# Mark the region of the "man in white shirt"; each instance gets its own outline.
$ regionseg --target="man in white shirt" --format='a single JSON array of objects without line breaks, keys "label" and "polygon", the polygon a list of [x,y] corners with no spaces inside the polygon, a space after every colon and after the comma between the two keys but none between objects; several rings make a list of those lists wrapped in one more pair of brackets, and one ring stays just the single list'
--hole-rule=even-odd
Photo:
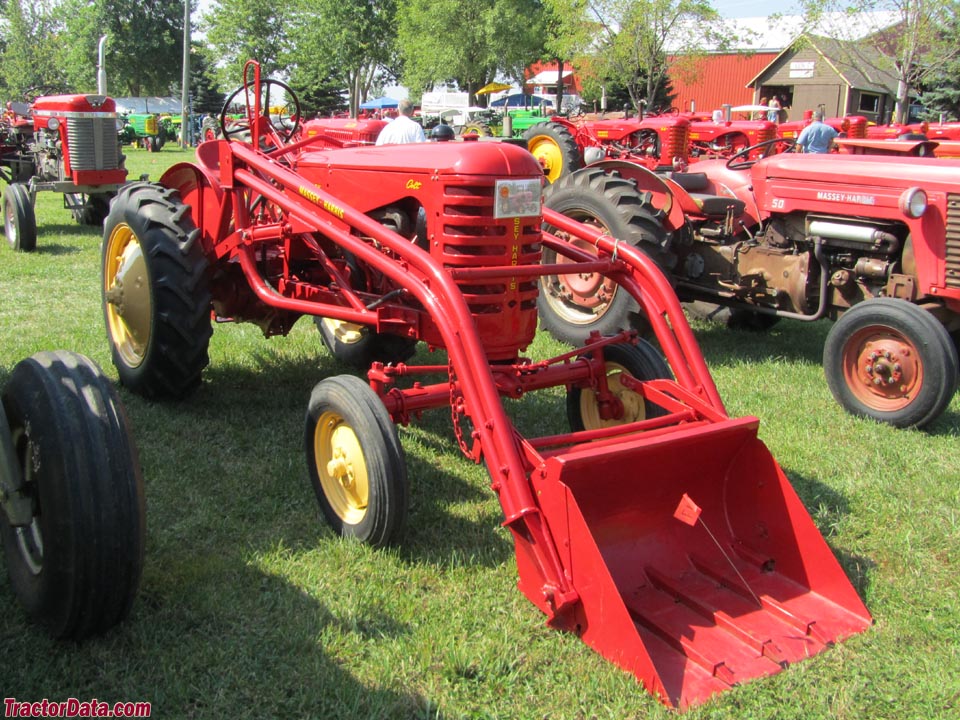
[{"label": "man in white shirt", "polygon": [[422,126],[412,119],[414,108],[412,103],[408,99],[399,101],[398,108],[399,115],[386,126],[379,134],[376,145],[413,143],[422,142],[426,140]]}]

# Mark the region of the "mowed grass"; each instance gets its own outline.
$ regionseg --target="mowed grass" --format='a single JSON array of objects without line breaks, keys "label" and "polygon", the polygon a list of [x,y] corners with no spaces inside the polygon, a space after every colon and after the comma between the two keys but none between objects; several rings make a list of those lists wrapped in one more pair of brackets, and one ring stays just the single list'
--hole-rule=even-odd
[{"label": "mowed grass", "polygon": [[[665,718],[671,714],[643,691],[632,677],[596,655],[575,637],[545,628],[543,615],[519,593],[511,540],[485,470],[460,456],[444,410],[400,431],[413,487],[408,530],[402,546],[382,552],[339,540],[323,523],[307,475],[303,446],[303,419],[311,386],[326,376],[347,371],[324,352],[311,322],[304,318],[287,338],[265,339],[254,325],[216,326],[203,388],[183,403],[150,403],[121,390],[132,424],[146,485],[148,531],[143,584],[131,616],[120,628],[80,645],[52,641],[24,617],[3,570],[0,574],[0,658],[2,695],[20,700],[148,700],[157,718]],[[830,398],[819,363],[828,324],[781,323],[766,334],[744,333],[701,321],[694,328],[731,416],[759,415],[761,432],[875,618],[873,628],[806,662],[728,692],[686,714],[688,718],[923,719],[960,717],[960,400],[926,431],[904,431],[849,417]],[[88,354],[114,379],[100,306],[100,232],[74,224],[58,195],[39,195],[37,253],[20,255],[0,246],[0,383],[18,360],[39,350],[65,348]],[[564,429],[562,389],[510,404],[518,423],[542,433]],[[132,178],[146,171],[156,180],[163,168],[192,154],[168,147],[156,154],[127,150]],[[542,358],[564,350],[541,335],[530,352]],[[650,467],[647,482],[671,483]]]}]

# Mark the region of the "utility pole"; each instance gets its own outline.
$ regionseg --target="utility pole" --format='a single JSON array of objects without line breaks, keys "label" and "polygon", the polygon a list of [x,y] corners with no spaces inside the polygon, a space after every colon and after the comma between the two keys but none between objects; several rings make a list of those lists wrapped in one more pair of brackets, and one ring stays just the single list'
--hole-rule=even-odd
[{"label": "utility pole", "polygon": [[190,117],[189,106],[190,53],[191,36],[190,7],[190,0],[184,0],[183,59],[181,109],[181,147],[187,148],[190,135],[189,130]]}]

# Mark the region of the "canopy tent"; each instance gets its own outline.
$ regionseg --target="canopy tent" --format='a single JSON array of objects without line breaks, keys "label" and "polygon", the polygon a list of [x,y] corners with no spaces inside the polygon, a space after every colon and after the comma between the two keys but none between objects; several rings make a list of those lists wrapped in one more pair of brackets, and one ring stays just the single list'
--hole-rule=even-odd
[{"label": "canopy tent", "polygon": [[545,98],[535,95],[531,95],[518,93],[494,100],[489,104],[493,107],[502,107],[506,105],[508,107],[552,106],[553,102]]},{"label": "canopy tent", "polygon": [[379,97],[360,104],[360,109],[375,109],[397,108],[399,103],[397,99],[386,97]]},{"label": "canopy tent", "polygon": [[476,95],[490,94],[500,92],[511,89],[513,85],[497,82],[491,82],[475,92]]},{"label": "canopy tent", "polygon": [[142,113],[160,113],[181,114],[181,102],[178,98],[150,96],[152,97],[114,97],[119,114]]}]

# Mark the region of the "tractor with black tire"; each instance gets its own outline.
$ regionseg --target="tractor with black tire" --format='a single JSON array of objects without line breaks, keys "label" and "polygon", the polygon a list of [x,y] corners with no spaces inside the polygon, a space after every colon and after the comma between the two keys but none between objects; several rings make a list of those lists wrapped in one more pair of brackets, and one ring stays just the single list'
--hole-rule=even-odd
[{"label": "tractor with black tire", "polygon": [[673,115],[666,116],[628,117],[607,119],[587,116],[570,119],[558,117],[532,125],[522,135],[529,150],[541,164],[546,178],[551,184],[563,176],[593,163],[603,160],[626,160],[654,170],[671,170],[689,160],[689,119]]},{"label": "tractor with black tire", "polygon": [[142,475],[126,415],[114,386],[91,360],[70,351],[41,352],[19,362],[11,371],[0,396],[0,531],[10,585],[26,612],[58,639],[79,640],[105,632],[128,616],[136,596],[144,560],[145,511]]},{"label": "tractor with black tire", "polygon": [[[942,415],[959,385],[956,341],[960,334],[960,194],[956,191],[960,160],[856,155],[819,155],[786,153],[753,159],[777,138],[724,159],[699,161],[690,172],[655,174],[632,162],[601,163],[561,179],[547,190],[546,206],[604,230],[652,258],[667,275],[682,301],[702,301],[729,308],[731,323],[763,330],[783,317],[810,323],[825,318],[836,320],[824,344],[823,363],[827,382],[836,400],[849,412],[900,427],[923,427]],[[560,339],[577,345],[592,333],[644,326],[643,310],[610,278],[572,266],[569,271],[544,278],[539,299],[542,325]],[[544,261],[555,261],[548,250]]]},{"label": "tractor with black tire", "polygon": [[[156,183],[135,183],[122,188],[104,225],[102,293],[107,335],[121,382],[133,392],[158,399],[183,397],[202,387],[214,319],[257,324],[267,336],[285,335],[302,316],[315,321],[329,350],[364,373],[321,378],[310,394],[304,421],[305,468],[325,519],[336,534],[378,547],[401,542],[413,493],[397,424],[406,425],[433,408],[449,412],[456,443],[468,460],[485,463],[515,546],[520,589],[546,616],[550,626],[569,631],[641,680],[645,689],[669,706],[692,706],[737,683],[774,673],[870,626],[870,615],[757,432],[757,419],[728,417],[675,295],[653,262],[622,240],[542,207],[543,169],[527,150],[508,143],[462,142],[349,147],[321,132],[307,138],[273,118],[267,97],[278,82],[261,79],[259,65],[249,62],[244,75],[245,122],[221,127],[224,138],[198,146],[195,162],[173,165]],[[586,271],[610,274],[649,316],[660,349],[628,332],[592,336],[576,350],[536,361],[523,356],[537,329],[537,278],[566,266],[541,264],[545,248]],[[565,390],[569,430],[532,438],[515,426],[503,403],[550,387]],[[417,360],[419,342],[439,351],[430,365]],[[697,517],[710,521],[716,545],[704,536]]]},{"label": "tractor with black tire", "polygon": [[103,94],[41,96],[28,103],[8,103],[8,110],[0,121],[0,140],[3,150],[0,160],[0,178],[8,184],[2,196],[6,239],[14,250],[28,252],[36,248],[37,228],[34,208],[36,193],[43,191],[62,193],[64,206],[79,224],[100,226],[107,214],[110,201],[127,177],[118,131],[118,117],[114,100]]}]

